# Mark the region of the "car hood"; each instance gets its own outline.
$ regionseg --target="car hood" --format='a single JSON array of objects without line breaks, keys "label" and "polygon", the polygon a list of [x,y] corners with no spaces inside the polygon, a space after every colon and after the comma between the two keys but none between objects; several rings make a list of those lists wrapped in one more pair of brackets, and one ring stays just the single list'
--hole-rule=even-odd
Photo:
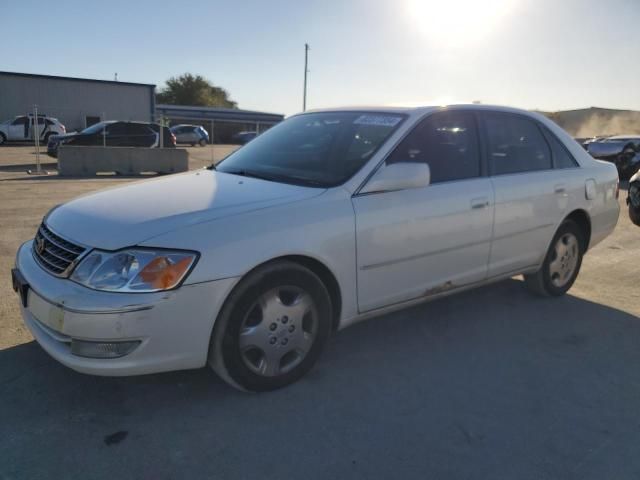
[{"label": "car hood", "polygon": [[226,216],[310,198],[323,193],[323,189],[298,186],[245,177],[204,169],[112,188],[78,198],[55,208],[49,213],[45,220],[49,228],[62,237],[86,246],[113,250],[135,245],[167,232],[187,226],[212,220]]}]

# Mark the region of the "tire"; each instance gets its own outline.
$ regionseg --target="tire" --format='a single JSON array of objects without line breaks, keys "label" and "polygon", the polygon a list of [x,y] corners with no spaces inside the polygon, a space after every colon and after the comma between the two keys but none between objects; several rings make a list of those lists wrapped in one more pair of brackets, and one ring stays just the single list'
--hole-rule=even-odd
[{"label": "tire", "polygon": [[572,220],[565,220],[560,226],[554,236],[542,266],[539,271],[533,274],[524,275],[526,287],[531,291],[542,296],[562,296],[571,288],[579,272],[586,247],[583,233],[579,226]]},{"label": "tire", "polygon": [[6,136],[2,133],[0,133],[0,145],[4,145],[6,142]]},{"label": "tire", "polygon": [[631,165],[630,166],[631,161],[636,154],[635,148],[631,145],[627,145],[624,149],[620,155],[616,163],[618,167],[619,175],[619,180],[628,180],[632,176]]},{"label": "tire", "polygon": [[237,285],[226,301],[217,319],[210,343],[208,363],[221,378],[234,387],[251,392],[261,392],[281,388],[295,382],[311,369],[319,357],[330,335],[332,322],[331,298],[324,284],[314,273],[298,264],[290,261],[278,261],[260,267],[250,274]]},{"label": "tire", "polygon": [[640,210],[639,208],[635,208],[631,205],[629,205],[629,209],[628,210],[630,219],[633,224],[637,226],[640,226]]},{"label": "tire", "polygon": [[634,225],[640,226],[640,182],[635,181],[629,185],[629,200],[628,211],[630,219]]},{"label": "tire", "polygon": [[206,140],[204,139],[200,139],[199,142],[198,142],[201,147],[205,147],[207,144]]}]

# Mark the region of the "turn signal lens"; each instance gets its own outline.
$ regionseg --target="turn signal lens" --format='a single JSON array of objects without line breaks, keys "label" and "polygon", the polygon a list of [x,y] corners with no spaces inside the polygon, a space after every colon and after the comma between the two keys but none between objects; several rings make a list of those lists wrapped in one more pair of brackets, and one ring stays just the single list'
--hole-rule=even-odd
[{"label": "turn signal lens", "polygon": [[131,287],[134,288],[138,284],[145,284],[149,285],[155,289],[164,290],[172,288],[177,285],[191,266],[192,259],[188,257],[175,261],[167,257],[157,257],[150,262],[144,267],[133,281]]}]

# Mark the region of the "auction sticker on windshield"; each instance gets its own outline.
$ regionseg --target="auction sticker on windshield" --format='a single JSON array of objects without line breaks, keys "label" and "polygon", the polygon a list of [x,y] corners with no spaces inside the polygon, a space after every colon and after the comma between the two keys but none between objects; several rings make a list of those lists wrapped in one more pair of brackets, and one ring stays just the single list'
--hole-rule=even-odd
[{"label": "auction sticker on windshield", "polygon": [[387,115],[376,115],[366,114],[361,116],[354,120],[354,124],[363,125],[370,125],[392,127],[396,126],[403,118],[399,116]]}]

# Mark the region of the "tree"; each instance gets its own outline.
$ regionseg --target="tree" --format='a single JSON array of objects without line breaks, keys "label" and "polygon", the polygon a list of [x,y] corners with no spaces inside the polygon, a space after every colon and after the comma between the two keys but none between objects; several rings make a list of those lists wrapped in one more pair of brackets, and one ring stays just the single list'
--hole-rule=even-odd
[{"label": "tree", "polygon": [[221,107],[230,108],[237,108],[237,103],[229,98],[229,93],[224,89],[214,85],[202,76],[186,73],[178,77],[171,77],[166,82],[166,87],[157,94],[157,102],[164,104],[195,106]]}]

